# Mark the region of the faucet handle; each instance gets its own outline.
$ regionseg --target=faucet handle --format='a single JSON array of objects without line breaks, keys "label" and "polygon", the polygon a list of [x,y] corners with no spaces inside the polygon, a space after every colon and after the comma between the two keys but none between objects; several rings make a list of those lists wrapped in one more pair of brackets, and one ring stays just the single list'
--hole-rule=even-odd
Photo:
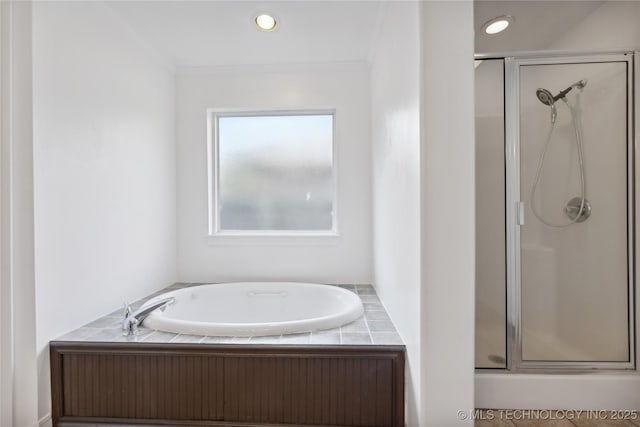
[{"label": "faucet handle", "polygon": [[123,302],[124,306],[123,317],[124,319],[128,318],[131,314],[132,312],[132,308],[130,304],[126,301]]},{"label": "faucet handle", "polygon": [[130,328],[130,330],[131,334],[135,336],[139,334],[139,328],[138,330],[139,325],[139,321],[135,317],[131,319]]}]

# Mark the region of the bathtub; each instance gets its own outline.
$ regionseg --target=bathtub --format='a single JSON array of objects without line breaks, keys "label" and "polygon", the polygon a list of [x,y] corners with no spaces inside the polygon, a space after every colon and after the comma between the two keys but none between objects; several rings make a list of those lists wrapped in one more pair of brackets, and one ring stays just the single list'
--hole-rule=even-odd
[{"label": "bathtub", "polygon": [[280,282],[244,282],[201,285],[167,292],[148,301],[143,306],[150,305],[159,300],[173,297],[176,302],[163,309],[159,309],[150,314],[143,322],[143,326],[157,330],[182,334],[217,336],[262,336],[298,333],[321,329],[331,329],[351,322],[363,315],[363,308],[360,298],[351,291],[335,286],[306,283]]}]

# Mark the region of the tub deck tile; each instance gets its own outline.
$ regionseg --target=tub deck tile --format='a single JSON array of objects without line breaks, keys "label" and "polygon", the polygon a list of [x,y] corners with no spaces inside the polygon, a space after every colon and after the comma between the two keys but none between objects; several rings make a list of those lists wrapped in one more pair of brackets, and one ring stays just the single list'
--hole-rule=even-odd
[{"label": "tub deck tile", "polygon": [[384,307],[379,303],[373,303],[363,302],[363,305],[365,313],[371,311],[384,311]]},{"label": "tub deck tile", "polygon": [[310,340],[310,344],[336,345],[341,344],[340,334],[339,332],[325,331],[315,331],[311,333]]},{"label": "tub deck tile", "polygon": [[367,323],[371,332],[396,332],[394,325],[391,321],[385,320],[368,320]]},{"label": "tub deck tile", "polygon": [[370,286],[363,286],[359,285],[357,286],[356,287],[356,292],[357,294],[362,296],[364,295],[375,296],[377,295],[374,288]]},{"label": "tub deck tile", "polygon": [[180,334],[170,341],[173,343],[200,343],[206,337],[202,336],[194,335],[182,334]]},{"label": "tub deck tile", "polygon": [[58,340],[65,341],[87,341],[89,337],[95,334],[101,330],[96,328],[88,327],[82,327],[77,329],[63,335]]},{"label": "tub deck tile", "polygon": [[94,328],[110,328],[119,326],[122,322],[122,312],[118,315],[110,315],[104,316],[85,325],[85,327]]},{"label": "tub deck tile", "polygon": [[379,320],[392,321],[386,312],[387,311],[379,310],[372,310],[366,312],[366,317],[367,321],[378,320]]},{"label": "tub deck tile", "polygon": [[[402,341],[391,320],[377,296],[374,286],[364,284],[337,285],[355,293],[361,298],[364,308],[364,315],[355,321],[341,327],[298,334],[290,334],[270,336],[242,337],[201,336],[195,335],[168,333],[140,327],[137,336],[122,336],[121,326],[123,311],[122,307],[116,310],[60,337],[56,341],[111,342],[185,343],[220,344],[308,345],[403,345]],[[150,299],[169,291],[204,284],[180,282],[171,285],[133,303],[132,308],[136,309]]]},{"label": "tub deck tile", "polygon": [[281,336],[279,343],[282,344],[309,344],[311,332],[306,333],[292,334],[286,334]]},{"label": "tub deck tile", "polygon": [[370,333],[346,332],[341,334],[342,338],[342,344],[351,345],[373,344]]},{"label": "tub deck tile", "polygon": [[368,329],[366,321],[365,321],[364,317],[363,317],[351,323],[344,325],[340,328],[342,333],[343,332],[368,332]]},{"label": "tub deck tile", "polygon": [[[85,341],[108,342],[123,342],[127,341],[127,337],[122,335],[121,331],[117,331],[112,329],[101,329],[94,334],[88,337]],[[145,335],[134,337],[137,338],[144,337]]]},{"label": "tub deck tile", "polygon": [[252,344],[278,344],[280,341],[281,335],[272,335],[268,336],[259,336],[251,337],[249,341]]},{"label": "tub deck tile", "polygon": [[360,299],[363,303],[374,304],[381,304],[381,302],[377,296],[378,295],[372,294],[359,294]]},{"label": "tub deck tile", "polygon": [[400,337],[397,333],[381,332],[371,332],[372,339],[374,344],[383,345],[402,345],[403,343]]},{"label": "tub deck tile", "polygon": [[147,335],[143,340],[143,342],[150,342],[161,343],[172,342],[178,335],[178,334],[160,331],[154,331]]},{"label": "tub deck tile", "polygon": [[214,344],[229,343],[231,339],[230,337],[209,336],[205,336],[201,342],[201,343],[208,344]]}]

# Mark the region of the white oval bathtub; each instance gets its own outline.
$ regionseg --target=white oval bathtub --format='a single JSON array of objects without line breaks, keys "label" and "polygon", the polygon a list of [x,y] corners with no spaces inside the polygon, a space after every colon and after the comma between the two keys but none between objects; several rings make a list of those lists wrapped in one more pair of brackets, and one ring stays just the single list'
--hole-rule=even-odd
[{"label": "white oval bathtub", "polygon": [[144,320],[143,325],[149,328],[169,332],[184,334],[216,336],[262,336],[304,332],[313,330],[334,328],[353,321],[363,315],[363,307],[360,298],[353,292],[335,286],[305,283],[277,282],[244,282],[236,283],[211,284],[191,287],[168,292],[149,300],[143,307],[162,299],[172,297],[176,300],[163,311],[157,309]]}]

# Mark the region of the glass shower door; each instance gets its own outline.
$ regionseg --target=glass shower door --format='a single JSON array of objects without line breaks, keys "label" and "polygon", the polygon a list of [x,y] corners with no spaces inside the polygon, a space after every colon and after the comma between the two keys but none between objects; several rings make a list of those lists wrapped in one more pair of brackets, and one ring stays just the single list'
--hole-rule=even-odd
[{"label": "glass shower door", "polygon": [[476,368],[503,369],[507,367],[506,303],[505,228],[505,193],[504,122],[504,60],[500,59],[476,61],[475,77],[476,185],[476,339],[475,364]]},{"label": "glass shower door", "polygon": [[520,278],[519,297],[516,306],[520,311],[516,348],[520,366],[557,365],[631,364],[633,348],[631,344],[632,248],[632,155],[630,131],[630,87],[631,63],[621,54],[614,59],[559,61],[525,60],[515,63],[518,111],[516,132],[519,155],[519,193],[514,206],[515,237],[511,240],[519,247],[519,257],[511,271]]}]

